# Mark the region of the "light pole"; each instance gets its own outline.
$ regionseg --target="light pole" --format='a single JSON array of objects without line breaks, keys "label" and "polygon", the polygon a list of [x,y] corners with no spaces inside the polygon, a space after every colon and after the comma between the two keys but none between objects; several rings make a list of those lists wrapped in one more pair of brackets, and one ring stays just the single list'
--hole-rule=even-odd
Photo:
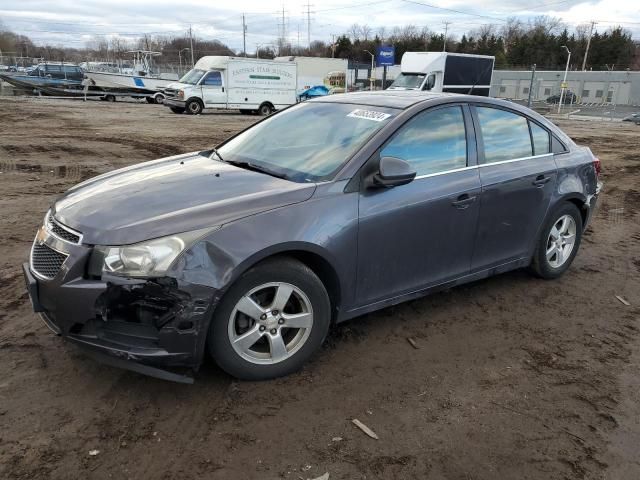
[{"label": "light pole", "polygon": [[371,65],[370,84],[370,90],[373,91],[374,89],[374,67],[375,55],[368,51],[369,50],[363,50],[371,56]]},{"label": "light pole", "polygon": [[182,73],[182,65],[181,54],[183,51],[187,51],[191,49],[187,47],[187,48],[180,49],[178,52],[179,54],[179,60],[181,75]]},{"label": "light pole", "polygon": [[569,65],[571,56],[571,52],[570,51],[567,47],[563,45],[562,48],[563,48],[567,51],[568,55],[563,81],[561,86],[561,90],[558,109],[558,114],[561,112],[564,96],[566,89],[566,82]]}]

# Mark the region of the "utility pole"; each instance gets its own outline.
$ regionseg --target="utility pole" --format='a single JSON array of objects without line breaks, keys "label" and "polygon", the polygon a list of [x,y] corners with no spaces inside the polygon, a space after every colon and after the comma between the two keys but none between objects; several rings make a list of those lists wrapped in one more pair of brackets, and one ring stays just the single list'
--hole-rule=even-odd
[{"label": "utility pole", "polygon": [[532,64],[532,73],[530,83],[528,98],[527,106],[530,108],[531,107],[532,99],[532,93],[535,75],[536,68],[536,64]]},{"label": "utility pole", "polygon": [[308,0],[306,6],[307,22],[307,26],[308,46],[309,52],[311,49],[311,12],[310,8],[314,5],[311,5]]},{"label": "utility pole", "polygon": [[283,3],[282,12],[281,35],[279,43],[279,48],[278,55],[282,55],[283,48],[286,40],[286,33],[285,14],[285,10],[284,5]]},{"label": "utility pole", "polygon": [[590,44],[593,32],[594,26],[598,23],[594,21],[591,21],[591,27],[587,42],[585,53],[582,66],[582,71],[586,71],[586,64],[589,51],[590,47]]},{"label": "utility pole", "polygon": [[246,36],[247,28],[245,20],[245,15],[243,12],[242,16],[242,20],[243,38],[243,52],[245,58],[247,56],[246,51]]},{"label": "utility pole", "polygon": [[448,29],[448,25],[452,23],[453,22],[447,21],[444,22],[445,28],[443,42],[443,52],[447,51],[446,50],[446,45]]},{"label": "utility pole", "polygon": [[192,28],[190,24],[189,28],[190,48],[192,64],[192,69],[195,65],[194,54],[193,43]]},{"label": "utility pole", "polygon": [[565,49],[568,54],[568,55],[564,77],[561,87],[561,92],[559,100],[558,113],[559,114],[561,113],[561,109],[563,104],[564,96],[566,89],[566,82],[568,70],[570,62],[571,54],[570,50],[565,46],[563,44],[562,48]]}]

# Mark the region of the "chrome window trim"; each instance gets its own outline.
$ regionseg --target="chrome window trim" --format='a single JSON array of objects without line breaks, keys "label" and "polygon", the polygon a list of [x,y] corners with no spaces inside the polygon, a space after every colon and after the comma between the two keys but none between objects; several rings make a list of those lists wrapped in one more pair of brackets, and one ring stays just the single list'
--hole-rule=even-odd
[{"label": "chrome window trim", "polygon": [[420,175],[415,177],[415,180],[437,176],[469,170],[474,169],[496,165],[498,165],[516,162],[528,160],[545,157],[551,156],[555,155],[552,153],[544,154],[524,157],[496,162],[477,165],[448,170],[429,174]]},{"label": "chrome window trim", "polygon": [[534,159],[550,156],[554,156],[551,152],[546,154],[536,155],[507,160],[500,161],[494,162],[487,162],[477,165],[481,168],[496,165],[498,165]]},{"label": "chrome window trim", "polygon": [[[47,232],[53,237],[64,242],[75,245],[79,245],[82,244],[83,234],[68,227],[64,225],[55,219],[51,214],[50,209],[46,214],[44,222],[44,226]],[[49,223],[50,221],[55,223],[58,226],[69,233],[78,237],[78,243],[72,242],[57,235],[49,228]]]},{"label": "chrome window trim", "polygon": [[477,168],[477,164],[473,166],[461,167],[462,168],[453,169],[444,171],[421,175],[415,177],[415,180],[443,175],[453,173],[475,169]]}]

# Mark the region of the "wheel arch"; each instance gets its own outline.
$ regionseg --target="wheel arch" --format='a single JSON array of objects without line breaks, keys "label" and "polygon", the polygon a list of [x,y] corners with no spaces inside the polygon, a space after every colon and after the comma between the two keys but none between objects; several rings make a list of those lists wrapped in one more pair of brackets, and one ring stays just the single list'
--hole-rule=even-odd
[{"label": "wheel arch", "polygon": [[583,227],[585,226],[587,222],[589,206],[588,205],[587,198],[583,195],[577,192],[573,192],[564,195],[560,197],[556,203],[557,206],[565,202],[573,203],[578,209],[580,211]]},{"label": "wheel arch", "polygon": [[291,242],[286,244],[276,245],[255,253],[236,266],[234,273],[225,286],[223,294],[247,271],[265,261],[280,257],[288,257],[296,259],[308,267],[319,277],[326,289],[331,303],[332,321],[336,321],[343,297],[342,284],[331,256],[326,250],[315,244],[304,242]]}]

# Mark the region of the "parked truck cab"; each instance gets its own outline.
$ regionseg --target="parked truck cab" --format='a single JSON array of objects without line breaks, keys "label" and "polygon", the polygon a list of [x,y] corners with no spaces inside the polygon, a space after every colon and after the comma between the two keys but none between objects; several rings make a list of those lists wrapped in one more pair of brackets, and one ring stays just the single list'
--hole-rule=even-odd
[{"label": "parked truck cab", "polygon": [[459,54],[444,52],[406,52],[403,56],[401,62],[401,72],[388,89],[393,90],[418,90],[435,92],[439,93],[444,92],[470,94],[485,96],[489,95],[495,57],[479,55]]}]

